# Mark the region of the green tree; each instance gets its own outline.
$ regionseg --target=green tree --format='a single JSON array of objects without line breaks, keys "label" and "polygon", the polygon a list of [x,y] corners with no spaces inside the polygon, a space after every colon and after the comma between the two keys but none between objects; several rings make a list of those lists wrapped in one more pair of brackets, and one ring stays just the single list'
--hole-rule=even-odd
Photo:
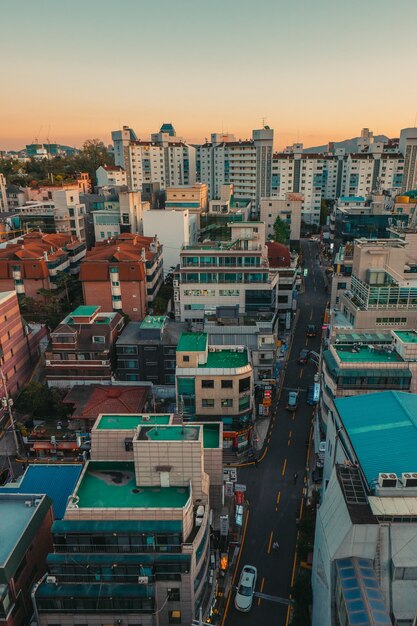
[{"label": "green tree", "polygon": [[321,225],[325,225],[330,212],[330,208],[329,203],[326,199],[322,199],[321,201],[320,218],[320,223]]},{"label": "green tree", "polygon": [[47,417],[54,414],[54,405],[52,393],[49,387],[37,381],[31,381],[25,388],[19,396],[16,402],[16,409],[23,413],[29,413],[36,417]]},{"label": "green tree", "polygon": [[290,235],[290,225],[279,217],[277,217],[275,221],[273,226],[274,230],[274,238],[276,242],[284,244],[288,242]]}]

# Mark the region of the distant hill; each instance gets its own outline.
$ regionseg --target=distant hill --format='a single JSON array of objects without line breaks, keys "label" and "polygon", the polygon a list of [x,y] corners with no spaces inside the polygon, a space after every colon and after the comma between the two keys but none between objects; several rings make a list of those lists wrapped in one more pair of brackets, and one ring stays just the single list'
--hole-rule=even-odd
[{"label": "distant hill", "polygon": [[[355,152],[357,149],[357,142],[360,137],[355,137],[355,138],[344,140],[340,142],[334,142],[335,148],[344,148],[348,152]],[[306,153],[318,153],[327,152],[328,144],[320,146],[305,148],[304,151]],[[385,143],[390,139],[384,135],[376,135],[374,138],[375,141],[381,141]]]}]

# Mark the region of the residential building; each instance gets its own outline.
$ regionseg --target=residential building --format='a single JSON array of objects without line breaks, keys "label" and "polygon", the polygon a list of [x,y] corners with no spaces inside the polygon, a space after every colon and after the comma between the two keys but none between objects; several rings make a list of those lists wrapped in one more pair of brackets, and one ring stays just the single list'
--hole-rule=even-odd
[{"label": "residential building", "polygon": [[92,192],[92,183],[89,174],[85,172],[79,174],[77,181],[78,189],[80,194],[87,194]]},{"label": "residential building", "polygon": [[260,221],[264,221],[266,228],[266,234],[267,238],[274,239],[274,225],[277,218],[279,218],[288,224],[290,228],[290,243],[294,243],[299,242],[300,238],[302,208],[303,196],[300,194],[288,193],[285,199],[280,199],[273,197],[262,199],[260,205]]},{"label": "residential building", "polygon": [[112,131],[112,137],[114,146],[115,164],[123,168],[126,172],[128,189],[141,191],[143,183],[160,183],[162,189],[174,186],[195,184],[196,178],[195,154],[196,149],[174,134],[165,132],[153,134],[150,141],[138,140],[133,130],[125,125],[121,131]]},{"label": "residential building", "polygon": [[214,315],[218,306],[238,306],[238,314],[258,319],[277,312],[278,272],[269,267],[267,249],[265,242],[265,226],[263,222],[232,222],[228,224],[230,231],[230,242],[206,241],[201,244],[184,246],[180,252],[181,263],[174,281],[174,298],[175,316],[178,321],[187,321],[202,325],[205,314]]},{"label": "residential building", "polygon": [[292,320],[297,307],[297,300],[298,290],[301,284],[301,271],[297,254],[292,255],[289,249],[285,245],[275,242],[267,242],[268,256],[268,260],[270,268],[278,273],[278,315],[280,323],[286,330],[290,329]]},{"label": "residential building", "polygon": [[233,135],[212,134],[211,141],[199,146],[197,150],[197,179],[208,185],[209,199],[220,198],[221,186],[233,184],[234,189],[234,195],[236,199],[251,200],[254,211],[259,211],[261,197],[269,197],[271,193],[271,179],[273,144],[273,130],[265,126],[261,129],[253,130],[251,140],[237,141]]},{"label": "residential building", "polygon": [[350,291],[353,260],[353,253],[354,247],[353,242],[349,242],[344,245],[339,247],[338,251],[335,253],[333,261],[333,273],[331,277],[330,302],[330,307],[336,311],[340,309],[339,305],[340,301],[340,296],[346,291]]},{"label": "residential building", "polygon": [[187,330],[187,324],[176,322],[165,316],[153,316],[147,315],[142,322],[129,322],[124,329],[116,343],[117,364],[117,379],[127,381],[147,381],[156,385],[175,385],[176,349],[181,333]]},{"label": "residential building", "polygon": [[67,272],[75,276],[79,274],[80,264],[86,253],[85,243],[80,242],[70,235],[56,234],[46,234],[34,232],[21,236],[15,243],[7,242],[0,247],[0,290],[5,291],[15,290],[18,295],[23,295],[40,301],[46,297],[38,291],[42,289],[53,290],[57,288],[56,280],[58,272]]},{"label": "residential building", "polygon": [[400,151],[404,156],[404,172],[401,189],[401,193],[417,189],[417,127],[403,129],[401,130],[399,146]]},{"label": "residential building", "polygon": [[328,423],[322,502],[317,511],[312,578],[313,594],[312,626],[330,626],[336,623],[347,623],[413,624],[417,611],[417,599],[415,594],[417,561],[416,552],[416,507],[417,483],[415,470],[417,439],[415,416],[417,412],[417,395],[392,391],[375,393],[336,400],[336,409]]},{"label": "residential building", "polygon": [[102,413],[116,414],[123,413],[139,413],[146,412],[149,408],[151,386],[120,386],[113,383],[111,386],[105,385],[75,385],[68,392],[62,402],[70,407],[73,412],[69,418],[70,424],[70,428],[77,430],[90,431],[98,415]]},{"label": "residential building", "polygon": [[68,625],[122,623],[167,626],[174,623],[189,624],[198,616],[200,606],[204,616],[210,595],[206,581],[212,573],[210,542],[211,508],[215,517],[220,513],[223,477],[222,442],[222,424],[174,424],[171,415],[139,415],[100,415],[91,433],[91,460],[85,466],[68,504],[64,520],[55,522],[52,528],[54,551],[48,557],[48,578],[40,583],[34,594],[39,626],[65,621]]},{"label": "residential building", "polygon": [[[16,482],[9,482],[4,486],[0,488],[0,499],[3,494],[25,494],[25,500],[33,502],[32,496],[39,497],[38,494],[45,494],[50,500],[52,504],[53,519],[58,520],[63,518],[67,504],[68,498],[72,493],[78,481],[83,466],[80,464],[63,464],[56,463],[52,464],[29,464],[25,470],[23,475],[18,478]],[[49,538],[49,546],[51,546],[51,538]]]},{"label": "residential building", "polygon": [[196,183],[190,186],[172,187],[166,189],[166,195],[165,208],[170,210],[181,211],[187,210],[192,221],[196,224],[197,234],[200,229],[201,215],[207,211],[208,205],[208,188],[206,184],[202,183]]},{"label": "residential building", "polygon": [[[120,214],[120,210],[119,197],[116,189],[108,187],[110,188],[100,188],[100,193],[84,194],[80,194],[80,202],[84,204],[86,208],[85,224],[86,232],[86,242],[88,249],[95,245],[96,240],[95,236],[94,217],[94,211],[106,211],[119,210],[119,216]],[[99,232],[100,238],[103,231],[102,228]]]},{"label": "residential building", "polygon": [[127,185],[127,176],[125,170],[121,166],[117,165],[105,165],[99,167],[96,171],[97,187],[118,187]]},{"label": "residential building", "polygon": [[46,557],[52,546],[50,531],[53,520],[53,516],[50,499],[44,495],[10,494],[0,493],[0,500],[0,607],[0,623],[5,626],[18,626],[29,623],[33,612],[33,608],[31,600],[31,591],[32,587],[46,571]]},{"label": "residential building", "polygon": [[409,264],[410,260],[406,253],[409,243],[401,239],[372,240],[356,239],[353,245],[353,255],[350,288],[340,294],[337,309],[331,312],[330,323],[330,332],[333,333],[338,328],[362,330],[402,327],[407,328],[415,328],[417,321],[417,281]]},{"label": "residential building", "polygon": [[163,262],[162,247],[156,238],[147,237],[126,233],[108,242],[98,242],[95,247],[88,251],[81,266],[80,277],[83,288],[84,302],[89,305],[99,304],[103,310],[114,310],[121,311],[129,316],[133,320],[142,320],[145,316],[147,303],[151,303],[154,299],[163,280]]},{"label": "residential building", "polygon": [[113,359],[115,343],[124,325],[123,317],[119,313],[113,312],[102,312],[100,306],[83,306],[79,307],[65,318],[61,323],[51,334],[51,339],[45,354],[46,364],[46,378],[49,387],[71,387],[75,385],[96,384],[111,384],[113,377],[114,363]]},{"label": "residential building", "polygon": [[6,190],[6,180],[3,174],[1,172],[0,174],[0,212],[7,212],[9,207],[8,204],[8,200]]},{"label": "residential building", "polygon": [[[34,328],[22,322],[17,296],[15,291],[0,292],[0,355],[1,385],[0,397],[16,397],[27,382],[31,375],[40,355],[40,342],[47,337],[47,331],[45,327]],[[5,408],[0,407],[0,435],[8,427],[9,416]]]},{"label": "residential building", "polygon": [[251,439],[253,411],[253,370],[247,346],[209,345],[207,333],[183,333],[180,338],[176,353],[176,388],[178,412],[189,420],[209,420],[222,421],[224,428],[224,448],[231,449],[238,453],[244,451],[249,445]]},{"label": "residential building", "polygon": [[116,238],[122,233],[143,234],[143,213],[149,210],[149,202],[142,202],[140,192],[134,191],[118,191],[118,202],[110,202],[102,210],[97,209],[92,212],[95,242],[102,242],[112,238]]},{"label": "residential building", "polygon": [[9,210],[13,210],[18,207],[24,205],[27,199],[26,196],[25,189],[17,185],[11,184],[6,186],[6,194]]},{"label": "residential building", "polygon": [[229,184],[220,186],[220,197],[216,199],[210,200],[209,205],[208,212],[201,214],[201,225],[199,235],[199,240],[204,241],[208,239],[219,241],[230,241],[230,229],[227,225],[232,222],[245,222],[250,221],[252,204],[250,200],[236,200],[234,194],[234,189],[233,185]]},{"label": "residential building", "polygon": [[143,215],[143,232],[146,237],[154,237],[156,233],[163,248],[164,260],[164,268],[167,274],[171,268],[174,268],[180,263],[180,253],[183,245],[196,244],[198,231],[196,215],[190,213],[189,209],[179,210],[167,210],[162,211],[157,209],[146,211]]},{"label": "residential building", "polygon": [[44,202],[48,204],[44,207],[52,209],[56,232],[59,233],[70,234],[77,237],[81,241],[85,241],[85,207],[80,201],[78,184],[69,184],[60,186],[48,186],[37,188],[28,188],[28,202],[22,207],[18,208],[19,214],[25,214],[25,210],[29,211],[34,202],[38,204],[40,211]]}]

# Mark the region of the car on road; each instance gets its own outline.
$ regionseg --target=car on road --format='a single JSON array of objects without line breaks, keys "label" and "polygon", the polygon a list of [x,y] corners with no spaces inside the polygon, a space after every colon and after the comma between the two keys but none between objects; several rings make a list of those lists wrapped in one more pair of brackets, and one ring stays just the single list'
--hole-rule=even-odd
[{"label": "car on road", "polygon": [[297,409],[298,403],[298,391],[290,391],[288,394],[288,399],[286,408],[291,411],[295,411]]},{"label": "car on road", "polygon": [[307,337],[316,337],[317,333],[317,329],[316,325],[312,324],[309,324],[306,332]]},{"label": "car on road", "polygon": [[235,606],[238,611],[247,612],[252,608],[253,599],[257,577],[257,568],[250,565],[245,565],[242,570],[239,581],[235,598]]},{"label": "car on road", "polygon": [[315,396],[315,389],[314,385],[312,385],[308,387],[307,394],[307,404],[313,406],[314,406],[318,403],[319,399],[318,395]]},{"label": "car on road", "polygon": [[305,349],[302,349],[299,354],[298,359],[298,363],[301,365],[307,364],[308,362],[308,360],[309,350]]}]

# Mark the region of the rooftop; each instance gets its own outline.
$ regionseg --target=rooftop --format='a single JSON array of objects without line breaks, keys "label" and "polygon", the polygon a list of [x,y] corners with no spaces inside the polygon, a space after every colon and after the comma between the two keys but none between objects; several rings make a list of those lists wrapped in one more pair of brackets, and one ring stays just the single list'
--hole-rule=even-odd
[{"label": "rooftop", "polygon": [[412,472],[417,471],[417,394],[392,391],[379,392],[336,399],[335,404],[347,434],[350,440],[367,481],[371,488],[381,472],[395,473],[400,476],[405,472]]},{"label": "rooftop", "polygon": [[396,336],[403,342],[406,343],[417,343],[417,332],[415,331],[394,331]]},{"label": "rooftop", "polygon": [[171,426],[153,427],[149,426],[145,426],[141,428],[139,435],[139,440],[166,441],[198,441],[200,433],[200,428],[197,426],[187,426],[173,425]]},{"label": "rooftop", "polygon": [[79,508],[125,508],[132,509],[161,508],[183,508],[190,497],[190,487],[140,487],[136,483],[134,462],[126,462],[90,461],[86,466],[85,471],[76,493],[79,499],[77,503]]},{"label": "rooftop", "polygon": [[229,349],[218,349],[215,351],[208,351],[207,362],[203,364],[199,364],[199,368],[240,368],[249,364],[247,350],[245,347],[242,352],[233,351]]},{"label": "rooftop", "polygon": [[50,465],[29,465],[26,471],[17,485],[13,483],[0,489],[0,493],[31,494],[36,495],[43,494],[47,494],[53,502],[54,518],[58,520],[63,518],[65,511],[68,498],[73,492],[82,470],[82,465],[62,465],[58,464]]},{"label": "rooftop", "polygon": [[6,563],[18,544],[27,528],[39,509],[33,506],[26,506],[25,501],[29,499],[27,496],[14,494],[7,495],[3,493],[0,496],[0,517],[1,521],[0,528],[0,567],[5,567]]},{"label": "rooftop", "polygon": [[162,329],[167,320],[166,316],[155,316],[147,315],[141,323],[140,325],[140,329],[155,329],[159,330]]},{"label": "rooftop", "polygon": [[90,317],[94,315],[100,308],[99,306],[98,306],[79,305],[70,315],[73,317],[79,317],[83,316]]},{"label": "rooftop", "polygon": [[402,357],[397,352],[393,350],[389,352],[383,349],[376,349],[370,346],[361,346],[355,349],[351,346],[346,346],[334,345],[334,347],[340,360],[344,363],[348,362],[353,363],[371,362],[375,363],[380,362],[386,363],[391,362],[403,362]]},{"label": "rooftop", "polygon": [[178,342],[177,351],[182,352],[204,352],[207,347],[207,333],[182,333]]},{"label": "rooftop", "polygon": [[141,386],[137,385],[133,386],[81,385],[75,385],[67,394],[64,399],[63,403],[73,405],[73,410],[72,419],[85,419],[96,420],[97,416],[101,414],[108,414],[119,415],[130,413],[135,415],[145,411],[150,390],[149,386]]},{"label": "rooftop", "polygon": [[204,423],[203,426],[203,430],[204,448],[218,448],[220,445],[220,428],[219,424],[213,423]]},{"label": "rooftop", "polygon": [[149,425],[154,424],[160,426],[168,425],[172,416],[168,415],[161,415],[157,414],[145,415],[112,415],[108,414],[106,415],[102,415],[99,419],[96,426],[98,430],[131,430],[135,429],[140,425]]}]

